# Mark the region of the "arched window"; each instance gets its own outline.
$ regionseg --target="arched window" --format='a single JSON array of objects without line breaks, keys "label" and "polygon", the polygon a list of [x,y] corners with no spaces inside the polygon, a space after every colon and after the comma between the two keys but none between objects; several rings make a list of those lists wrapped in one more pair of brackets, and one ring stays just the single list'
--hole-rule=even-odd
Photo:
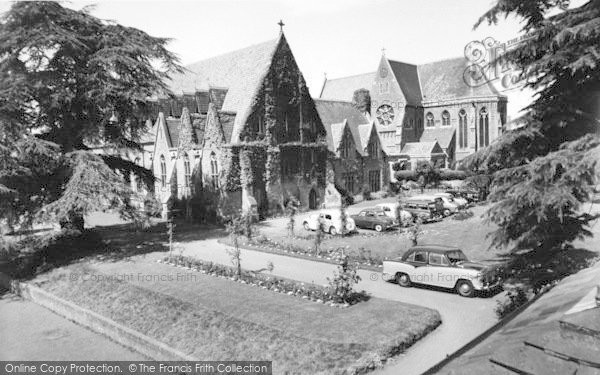
[{"label": "arched window", "polygon": [[184,167],[184,186],[188,189],[191,185],[191,173],[190,162],[189,157],[187,153],[184,153],[183,159]]},{"label": "arched window", "polygon": [[466,111],[462,108],[459,112],[459,146],[460,148],[464,148],[468,147],[468,134],[467,115]]},{"label": "arched window", "polygon": [[212,187],[216,190],[219,186],[219,176],[217,158],[215,153],[211,152],[210,157],[211,175],[211,179]]},{"label": "arched window", "polygon": [[484,147],[489,145],[489,116],[486,108],[484,107],[480,109],[479,118],[479,143],[480,147]]},{"label": "arched window", "polygon": [[451,121],[450,120],[450,114],[448,111],[444,111],[442,114],[442,125],[445,126],[449,126]]},{"label": "arched window", "polygon": [[164,188],[166,188],[167,182],[167,170],[166,163],[164,155],[161,155],[160,158],[160,164],[161,186]]},{"label": "arched window", "polygon": [[433,127],[434,125],[434,117],[432,113],[430,112],[428,112],[426,116],[426,127]]}]

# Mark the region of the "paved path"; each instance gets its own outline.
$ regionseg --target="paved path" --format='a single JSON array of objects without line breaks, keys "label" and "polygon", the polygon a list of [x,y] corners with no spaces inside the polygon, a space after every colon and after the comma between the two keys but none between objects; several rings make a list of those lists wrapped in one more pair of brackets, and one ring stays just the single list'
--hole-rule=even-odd
[{"label": "paved path", "polygon": [[2,340],[0,347],[0,360],[17,360],[21,361],[36,360],[148,360],[145,356],[126,348],[104,336],[93,332],[62,317],[34,303],[20,298],[11,294],[5,294],[0,299],[0,336]]},{"label": "paved path", "polygon": [[[359,274],[363,280],[357,286],[374,296],[436,309],[442,316],[442,325],[417,343],[404,354],[398,357],[377,374],[403,375],[420,374],[470,341],[491,326],[497,321],[493,310],[500,295],[493,298],[463,298],[453,293],[419,288],[402,288],[395,284],[385,282],[381,280],[380,273],[361,270]],[[336,267],[330,264],[249,250],[241,250],[242,267],[246,269],[260,269],[265,267],[268,261],[272,261],[275,267],[273,274],[279,276],[312,283],[327,284],[327,277],[331,276]],[[231,264],[230,259],[225,250],[226,246],[218,243],[216,239],[188,242],[180,245],[182,249],[182,254],[227,265]],[[158,258],[160,254],[154,254]]]}]

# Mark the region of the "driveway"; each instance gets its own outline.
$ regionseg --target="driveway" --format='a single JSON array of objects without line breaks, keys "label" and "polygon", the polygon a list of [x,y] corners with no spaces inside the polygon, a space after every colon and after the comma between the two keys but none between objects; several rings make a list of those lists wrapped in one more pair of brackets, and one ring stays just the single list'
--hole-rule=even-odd
[{"label": "driveway", "polygon": [[2,344],[0,348],[0,360],[5,361],[59,360],[79,361],[88,360],[149,360],[145,356],[122,346],[102,335],[91,331],[64,318],[34,303],[11,294],[5,294],[0,299],[0,337],[2,337]]},{"label": "driveway", "polygon": [[[442,316],[442,325],[381,370],[376,374],[400,374],[405,375],[420,374],[464,345],[497,322],[493,309],[502,294],[489,298],[464,298],[450,292],[415,287],[411,288],[402,288],[395,284],[382,281],[380,273],[360,270],[359,274],[362,280],[356,289],[362,289],[377,297],[436,309]],[[330,264],[243,249],[241,251],[242,267],[251,270],[264,268],[270,260],[275,266],[272,274],[309,283],[327,284],[327,277],[331,277],[336,266]],[[225,250],[226,246],[219,243],[215,239],[196,241],[179,244],[183,255],[227,265],[231,265],[230,259]],[[151,256],[158,258],[165,254],[155,253]]]}]

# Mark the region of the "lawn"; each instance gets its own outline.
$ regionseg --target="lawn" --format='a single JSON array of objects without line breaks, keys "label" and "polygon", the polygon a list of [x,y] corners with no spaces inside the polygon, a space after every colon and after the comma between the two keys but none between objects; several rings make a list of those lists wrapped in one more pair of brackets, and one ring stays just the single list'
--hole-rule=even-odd
[{"label": "lawn", "polygon": [[[347,308],[337,308],[218,278],[138,259],[133,262],[112,262],[77,264],[55,270],[38,279],[42,288],[72,302],[101,314],[202,360],[273,360],[274,373],[340,373],[353,366],[364,368],[370,364],[397,354],[411,345],[439,324],[441,319],[436,311],[402,303],[374,298]],[[68,276],[72,273],[113,275],[120,274],[135,274],[139,272],[155,275],[186,273],[194,276],[178,282],[155,280],[108,278],[100,282],[83,281],[83,276],[74,281]]]},{"label": "lawn", "polygon": [[[422,233],[418,241],[419,244],[440,244],[456,246],[462,249],[470,259],[485,262],[500,262],[504,257],[501,250],[489,249],[490,239],[486,236],[495,227],[483,223],[482,215],[488,206],[476,206],[470,209],[475,215],[465,220],[453,220],[451,216],[442,221],[421,225]],[[371,258],[373,264],[378,264],[383,260],[401,256],[412,244],[406,229],[401,229],[380,233],[370,230],[361,230],[357,233],[343,237],[337,236],[325,235],[320,249],[324,252],[340,248],[344,248],[346,252],[357,259]],[[306,232],[298,222],[294,238],[290,237],[285,229],[278,228],[282,225],[261,225],[260,234],[251,242],[256,243],[275,244],[282,248],[296,248],[312,252],[314,248],[314,232]],[[228,243],[229,239],[224,238],[223,242]],[[257,246],[252,248],[260,250]]]}]

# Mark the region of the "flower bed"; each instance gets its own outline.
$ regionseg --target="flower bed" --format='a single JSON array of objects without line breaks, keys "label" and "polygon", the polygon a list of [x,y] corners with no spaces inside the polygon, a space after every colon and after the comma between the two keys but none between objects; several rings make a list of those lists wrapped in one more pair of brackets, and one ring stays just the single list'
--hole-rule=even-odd
[{"label": "flower bed", "polygon": [[[337,264],[335,257],[343,249],[349,256],[351,261],[357,263],[360,268],[375,271],[381,270],[384,259],[370,253],[372,252],[361,247],[357,250],[350,250],[346,245],[346,248],[335,247],[321,247],[319,253],[316,253],[313,246],[304,247],[288,243],[281,243],[262,235],[253,238],[249,240],[245,238],[240,241],[239,245],[248,249],[290,256],[296,256],[302,258],[329,263]],[[219,240],[223,244],[231,245],[228,238]],[[366,235],[360,234],[360,236],[369,237],[376,237],[381,234],[370,234]],[[306,238],[298,237],[301,239],[306,240]]]},{"label": "flower bed", "polygon": [[369,297],[365,291],[357,292],[353,292],[350,297],[345,301],[341,300],[332,290],[330,286],[321,286],[313,284],[307,284],[266,275],[258,272],[243,270],[240,276],[237,275],[237,269],[233,267],[196,259],[179,255],[166,257],[159,262],[196,271],[213,276],[228,278],[233,281],[301,298],[319,303],[323,303],[333,307],[348,307],[359,302],[368,300]]}]

